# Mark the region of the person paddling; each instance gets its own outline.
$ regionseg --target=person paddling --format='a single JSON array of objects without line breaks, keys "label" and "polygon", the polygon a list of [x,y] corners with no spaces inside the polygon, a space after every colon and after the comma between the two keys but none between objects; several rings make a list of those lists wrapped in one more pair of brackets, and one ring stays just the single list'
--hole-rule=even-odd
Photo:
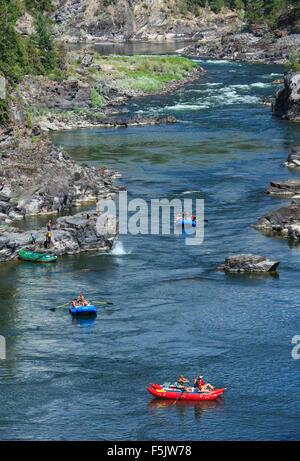
[{"label": "person paddling", "polygon": [[182,388],[185,390],[187,390],[187,387],[183,384],[185,383],[189,384],[189,379],[183,377],[185,376],[181,375],[180,375],[177,381],[177,387]]}]

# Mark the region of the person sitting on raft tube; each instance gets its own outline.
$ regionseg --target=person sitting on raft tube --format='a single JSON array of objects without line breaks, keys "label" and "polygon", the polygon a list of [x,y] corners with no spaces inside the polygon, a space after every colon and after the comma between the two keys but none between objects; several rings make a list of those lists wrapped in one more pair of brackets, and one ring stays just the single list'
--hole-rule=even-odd
[{"label": "person sitting on raft tube", "polygon": [[78,297],[78,303],[80,306],[84,305],[82,306],[87,306],[88,304],[88,303],[85,299],[82,293],[80,293],[80,295]]},{"label": "person sitting on raft tube", "polygon": [[71,307],[74,308],[72,307],[77,308],[78,306],[77,305],[77,301],[75,297],[72,302]]},{"label": "person sitting on raft tube", "polygon": [[208,392],[210,387],[211,390],[215,389],[214,388],[210,383],[205,384],[205,383],[203,380],[203,376],[200,376],[200,375],[196,377],[194,381],[194,386],[198,392]]},{"label": "person sitting on raft tube", "polygon": [[189,384],[189,379],[184,378],[183,375],[180,375],[177,381],[177,387],[182,388],[185,390],[187,390],[187,387],[183,384],[185,383]]}]

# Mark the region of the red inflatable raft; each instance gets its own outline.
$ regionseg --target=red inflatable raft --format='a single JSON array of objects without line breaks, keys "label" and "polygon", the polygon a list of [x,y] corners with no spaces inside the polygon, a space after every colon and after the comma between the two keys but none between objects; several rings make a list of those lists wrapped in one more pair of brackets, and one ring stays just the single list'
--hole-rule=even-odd
[{"label": "red inflatable raft", "polygon": [[189,388],[183,392],[174,386],[164,387],[158,384],[150,383],[150,387],[145,388],[154,396],[159,398],[168,399],[193,400],[212,400],[217,398],[222,395],[226,388],[219,389],[215,389],[208,392],[198,392],[193,389],[195,388]]}]

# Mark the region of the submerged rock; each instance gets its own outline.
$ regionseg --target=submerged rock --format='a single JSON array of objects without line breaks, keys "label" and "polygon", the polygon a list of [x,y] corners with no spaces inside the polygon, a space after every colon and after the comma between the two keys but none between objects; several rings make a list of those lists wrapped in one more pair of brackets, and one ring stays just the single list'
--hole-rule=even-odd
[{"label": "submerged rock", "polygon": [[275,260],[271,260],[262,255],[244,254],[238,254],[226,258],[224,264],[217,269],[222,270],[229,272],[269,272],[276,271],[280,261]]}]

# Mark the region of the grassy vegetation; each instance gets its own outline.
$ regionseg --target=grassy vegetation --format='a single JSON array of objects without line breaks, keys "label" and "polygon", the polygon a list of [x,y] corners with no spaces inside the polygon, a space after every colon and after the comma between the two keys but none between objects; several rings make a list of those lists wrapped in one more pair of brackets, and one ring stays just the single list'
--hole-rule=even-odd
[{"label": "grassy vegetation", "polygon": [[291,70],[294,72],[300,71],[300,64],[299,53],[294,49],[292,49],[289,58],[289,60],[286,65],[287,69],[287,70]]},{"label": "grassy vegetation", "polygon": [[134,90],[146,92],[152,92],[161,90],[167,82],[180,80],[188,76],[196,69],[197,65],[190,60],[182,57],[172,56],[164,56],[160,57],[154,56],[149,57],[141,56],[103,56],[95,55],[95,62],[100,65],[102,70],[95,75],[96,79],[109,82],[109,85],[121,89]]}]

